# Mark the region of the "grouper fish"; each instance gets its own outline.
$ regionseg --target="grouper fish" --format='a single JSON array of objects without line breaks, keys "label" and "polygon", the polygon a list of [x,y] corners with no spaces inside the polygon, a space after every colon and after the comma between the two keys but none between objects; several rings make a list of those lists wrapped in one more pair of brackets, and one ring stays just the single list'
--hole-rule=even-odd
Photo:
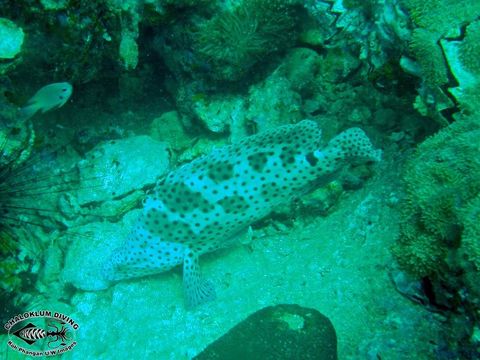
[{"label": "grouper fish", "polygon": [[304,120],[296,124],[283,126],[248,137],[235,144],[217,148],[210,153],[172,171],[157,183],[153,191],[144,201],[143,211],[131,232],[120,248],[116,249],[103,266],[103,276],[108,283],[163,272],[183,263],[183,282],[186,305],[191,308],[216,297],[212,283],[201,276],[199,268],[199,255],[235,244],[240,235],[244,234],[251,224],[266,216],[279,205],[284,204],[315,188],[331,181],[341,167],[352,160],[380,161],[381,151],[374,149],[366,134],[360,128],[350,128],[332,139],[327,145],[322,147],[321,131],[314,121]]}]

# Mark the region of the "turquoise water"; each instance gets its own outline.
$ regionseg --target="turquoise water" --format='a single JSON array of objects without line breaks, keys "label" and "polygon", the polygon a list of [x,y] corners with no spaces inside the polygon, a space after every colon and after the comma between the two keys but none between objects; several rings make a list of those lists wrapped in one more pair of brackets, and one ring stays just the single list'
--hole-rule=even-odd
[{"label": "turquoise water", "polygon": [[182,0],[74,1],[70,0],[0,1],[0,300],[4,329],[0,336],[2,358],[123,359],[478,359],[480,355],[479,299],[480,239],[480,158],[479,154],[480,8],[479,1],[415,0],[325,1],[315,0]]}]

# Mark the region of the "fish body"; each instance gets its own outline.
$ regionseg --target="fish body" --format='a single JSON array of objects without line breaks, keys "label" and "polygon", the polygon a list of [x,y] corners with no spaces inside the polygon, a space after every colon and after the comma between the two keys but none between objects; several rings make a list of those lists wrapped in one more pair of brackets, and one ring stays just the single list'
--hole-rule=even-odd
[{"label": "fish body", "polygon": [[375,161],[380,160],[380,151],[374,149],[365,133],[357,127],[347,130],[330,141],[322,150],[321,132],[314,121],[305,120],[293,125],[287,125],[246,138],[235,144],[215,149],[209,154],[182,166],[168,174],[145,200],[143,211],[134,228],[121,248],[117,249],[104,267],[104,277],[110,281],[115,281],[163,272],[183,263],[183,280],[187,306],[192,307],[215,297],[213,285],[201,277],[198,265],[199,255],[234,244],[237,238],[245,232],[251,224],[266,216],[279,205],[286,203],[319,185],[330,182],[334,174],[351,158],[362,158]]},{"label": "fish body", "polygon": [[24,120],[28,119],[40,111],[42,113],[63,106],[68,100],[72,94],[73,88],[71,84],[67,82],[61,82],[59,83],[53,83],[45,86],[40,89],[35,94],[20,111],[21,117]]}]

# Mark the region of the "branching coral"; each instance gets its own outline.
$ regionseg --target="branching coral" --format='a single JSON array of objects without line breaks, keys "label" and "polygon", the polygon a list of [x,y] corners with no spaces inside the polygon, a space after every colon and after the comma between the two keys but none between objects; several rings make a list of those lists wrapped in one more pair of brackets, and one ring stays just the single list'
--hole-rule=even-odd
[{"label": "branching coral", "polygon": [[244,0],[240,5],[232,11],[228,11],[218,14],[201,26],[196,37],[196,50],[207,59],[213,68],[212,76],[222,80],[238,80],[243,76],[257,63],[268,55],[277,51],[291,46],[296,36],[295,30],[296,22],[296,8],[287,0],[274,0],[270,1],[256,0]]}]

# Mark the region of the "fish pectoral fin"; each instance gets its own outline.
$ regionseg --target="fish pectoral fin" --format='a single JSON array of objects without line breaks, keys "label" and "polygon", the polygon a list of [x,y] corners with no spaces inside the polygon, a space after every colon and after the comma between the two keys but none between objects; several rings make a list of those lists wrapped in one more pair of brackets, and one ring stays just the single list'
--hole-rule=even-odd
[{"label": "fish pectoral fin", "polygon": [[195,252],[188,248],[187,248],[184,255],[183,272],[183,282],[186,307],[191,309],[201,304],[216,299],[215,290],[213,284],[209,281],[202,278],[199,267],[198,256]]}]

